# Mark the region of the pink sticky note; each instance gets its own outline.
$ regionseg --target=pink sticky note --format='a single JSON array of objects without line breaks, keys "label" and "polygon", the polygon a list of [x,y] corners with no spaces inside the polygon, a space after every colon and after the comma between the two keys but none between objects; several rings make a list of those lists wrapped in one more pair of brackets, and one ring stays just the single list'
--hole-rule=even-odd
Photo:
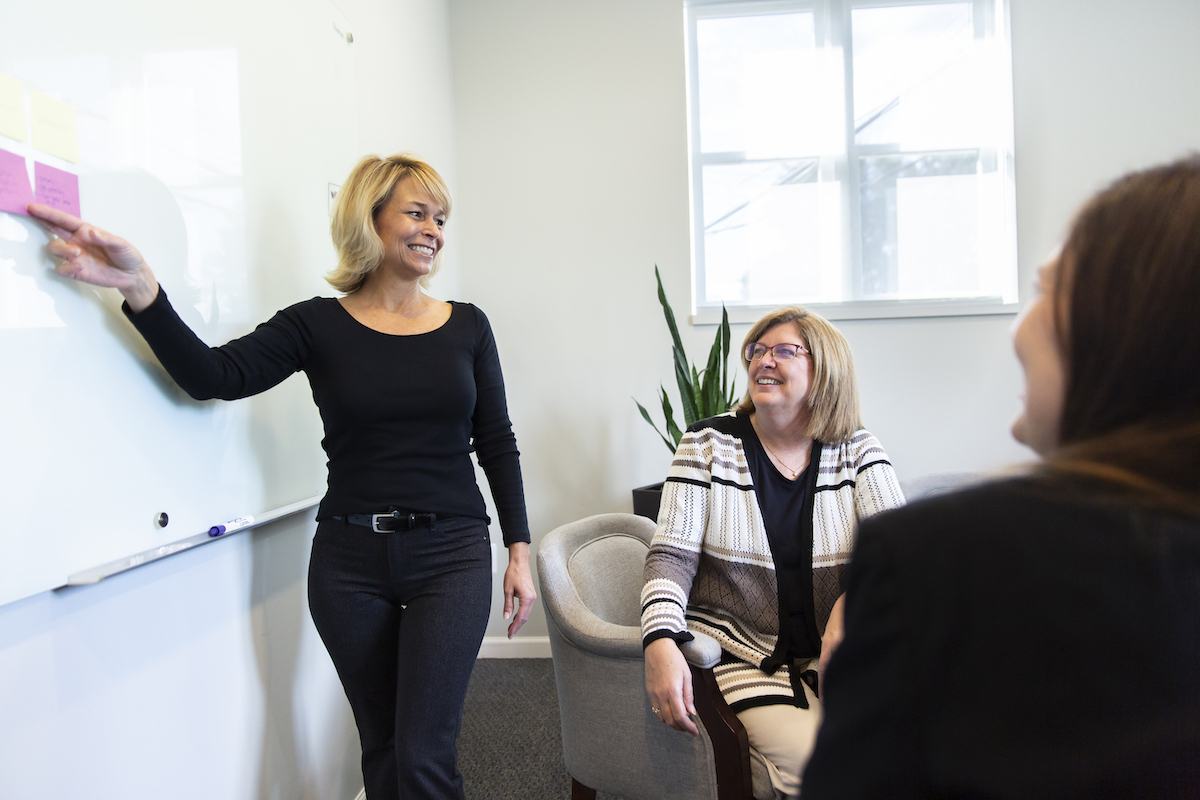
[{"label": "pink sticky note", "polygon": [[29,203],[34,202],[24,158],[13,153],[0,149],[0,211],[26,215],[25,207]]},{"label": "pink sticky note", "polygon": [[34,166],[35,190],[35,201],[69,213],[77,217],[80,215],[78,176],[35,161]]}]

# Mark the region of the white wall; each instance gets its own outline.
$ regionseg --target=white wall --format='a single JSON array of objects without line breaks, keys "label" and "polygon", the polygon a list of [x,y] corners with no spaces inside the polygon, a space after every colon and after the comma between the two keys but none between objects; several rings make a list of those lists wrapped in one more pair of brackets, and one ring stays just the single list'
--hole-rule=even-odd
[{"label": "white wall", "polygon": [[[360,147],[365,153],[417,149],[445,173],[457,195],[446,272],[435,281],[434,294],[478,301],[495,324],[524,462],[533,534],[590,513],[629,508],[628,488],[659,479],[670,457],[636,414],[630,395],[649,404],[659,381],[670,378],[667,338],[653,294],[653,264],[659,263],[675,308],[687,309],[690,282],[681,10],[679,0],[539,0],[420,2],[416,0],[338,0],[356,27]],[[81,589],[39,595],[0,608],[0,797],[352,798],[359,787],[357,740],[344,697],[309,620],[303,595],[312,524],[296,517]],[[1200,25],[1200,6],[1189,0],[1163,0],[1136,10],[1109,0],[1013,1],[1020,255],[1025,287],[1039,258],[1056,243],[1073,208],[1107,178],[1200,145],[1200,52],[1190,40]],[[1024,454],[1005,435],[1019,385],[1002,317],[844,323],[858,356],[867,424],[881,436],[902,474],[999,465]],[[705,353],[712,329],[684,330],[695,359]],[[541,613],[522,635],[545,635]]]},{"label": "white wall", "polygon": [[[670,302],[685,321],[690,303],[690,251],[682,0],[508,0],[450,0],[460,181],[451,247],[458,248],[464,296],[485,308],[496,330],[523,464],[534,540],[557,525],[591,513],[630,509],[629,488],[662,479],[670,455],[637,414],[631,395],[652,408],[658,383],[671,381],[668,336],[654,296],[653,265],[660,265]],[[1163,0],[1136,9],[1118,2],[1012,0],[1019,247],[1022,294],[1027,299],[1037,264],[1061,237],[1073,209],[1102,183],[1128,169],[1179,155],[1200,143],[1200,52],[1191,39],[1200,26],[1200,5],[1191,0]],[[1022,382],[1007,339],[1012,316],[840,322],[855,349],[866,424],[879,436],[903,478],[933,471],[995,468],[1029,457],[1007,434]],[[705,357],[714,327],[687,328],[683,332],[693,360]],[[542,636],[545,622],[539,612],[523,633]]]},{"label": "white wall", "polygon": [[[314,526],[310,515],[299,515],[109,579],[98,585],[36,595],[0,609],[0,798],[60,798],[66,797],[211,799],[294,798],[352,800],[362,787],[358,738],[344,693],[308,615],[306,596],[307,561]],[[423,0],[337,0],[353,25],[357,64],[359,144],[363,152],[419,151],[455,181],[454,130],[446,3]],[[434,293],[450,297],[458,295],[458,272],[452,259],[434,283]],[[86,509],[72,519],[46,519],[46,524],[88,525]]]}]

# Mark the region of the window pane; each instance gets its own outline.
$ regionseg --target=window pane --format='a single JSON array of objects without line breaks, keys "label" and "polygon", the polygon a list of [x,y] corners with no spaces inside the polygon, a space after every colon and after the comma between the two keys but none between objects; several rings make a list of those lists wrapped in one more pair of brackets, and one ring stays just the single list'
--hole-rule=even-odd
[{"label": "window pane", "polygon": [[861,198],[863,258],[863,295],[865,299],[900,299],[996,297],[1003,294],[1002,224],[1003,183],[989,153],[958,153],[861,158]]},{"label": "window pane", "polygon": [[828,90],[818,78],[812,13],[790,13],[731,18],[700,19],[697,23],[697,57],[699,69],[699,130],[702,152],[741,152],[752,158],[760,158],[818,154],[829,141],[828,125],[812,112],[815,105],[828,102]]},{"label": "window pane", "polygon": [[848,305],[839,313],[875,315],[892,306],[900,314],[988,312],[1016,301],[1011,106],[1006,0],[846,0],[834,4],[787,0],[757,3],[707,1],[686,4],[689,23],[692,153],[697,308],[730,305],[769,306],[792,302]]},{"label": "window pane", "polygon": [[986,131],[991,120],[986,108],[994,103],[984,69],[985,48],[976,41],[970,3],[955,3],[860,9],[852,11],[853,68],[855,139],[858,145],[889,144],[903,150],[929,150],[977,146],[991,138]]},{"label": "window pane", "polygon": [[843,298],[841,195],[839,183],[818,181],[819,163],[817,159],[790,160],[703,167],[704,240],[704,297],[708,303],[749,304],[775,304],[791,302],[833,302]]}]

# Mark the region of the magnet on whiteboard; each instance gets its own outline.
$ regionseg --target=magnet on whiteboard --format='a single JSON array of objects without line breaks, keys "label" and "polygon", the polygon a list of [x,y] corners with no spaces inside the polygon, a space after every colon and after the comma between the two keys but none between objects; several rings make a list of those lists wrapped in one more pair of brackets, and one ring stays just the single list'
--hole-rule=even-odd
[{"label": "magnet on whiteboard", "polygon": [[343,37],[347,43],[353,43],[353,34],[349,32],[343,33],[336,22],[333,23],[333,28],[338,35]]},{"label": "magnet on whiteboard", "polygon": [[160,528],[164,528],[168,525],[169,519],[167,512],[161,512],[156,518],[156,523]]}]

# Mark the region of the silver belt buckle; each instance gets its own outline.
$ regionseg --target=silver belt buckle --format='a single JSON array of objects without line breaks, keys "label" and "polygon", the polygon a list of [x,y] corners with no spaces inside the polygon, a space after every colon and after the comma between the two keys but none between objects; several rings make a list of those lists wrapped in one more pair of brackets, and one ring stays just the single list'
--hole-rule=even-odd
[{"label": "silver belt buckle", "polygon": [[371,519],[372,523],[371,527],[374,533],[381,534],[394,533],[396,529],[390,530],[381,530],[378,523],[382,519],[395,520],[399,518],[398,512],[388,512],[384,513],[371,514]]}]

